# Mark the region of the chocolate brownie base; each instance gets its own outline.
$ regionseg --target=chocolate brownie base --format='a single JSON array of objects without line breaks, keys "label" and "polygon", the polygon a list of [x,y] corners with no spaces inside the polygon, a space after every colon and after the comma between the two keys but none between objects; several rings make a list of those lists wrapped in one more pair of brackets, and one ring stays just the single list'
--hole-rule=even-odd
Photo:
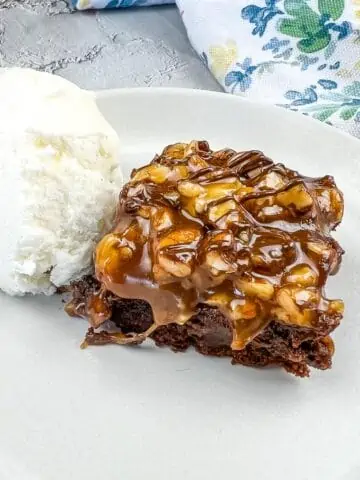
[{"label": "chocolate brownie base", "polygon": [[[176,351],[184,351],[192,346],[202,355],[225,356],[231,357],[233,364],[241,364],[249,366],[260,367],[272,365],[281,366],[289,372],[301,377],[309,376],[310,371],[309,366],[324,370],[331,367],[331,359],[334,347],[331,339],[327,336],[338,324],[326,325],[322,334],[316,333],[312,330],[304,328],[284,325],[278,322],[273,321],[254,339],[242,350],[232,350],[230,345],[232,340],[232,327],[230,322],[218,309],[200,304],[198,313],[183,325],[172,324],[164,326],[159,326],[151,336],[157,346],[167,346]],[[116,333],[119,329],[122,333],[141,333],[147,330],[153,322],[152,312],[149,304],[141,300],[123,300],[109,293],[105,295],[107,304],[112,313],[111,320],[105,323],[106,330],[95,331],[92,327],[88,330],[84,345],[101,345],[111,343],[116,343]],[[87,277],[71,286],[72,300],[68,307],[68,312],[73,315],[85,316],[87,300],[99,287],[99,283],[92,277]]]}]

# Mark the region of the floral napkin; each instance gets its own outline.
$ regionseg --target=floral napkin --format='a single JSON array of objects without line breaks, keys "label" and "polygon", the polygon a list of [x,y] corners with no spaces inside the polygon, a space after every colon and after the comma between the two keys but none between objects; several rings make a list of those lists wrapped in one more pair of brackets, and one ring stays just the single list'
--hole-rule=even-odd
[{"label": "floral napkin", "polygon": [[[272,103],[313,117],[341,128],[360,138],[360,32],[358,28],[360,0],[176,0],[191,42],[204,62],[227,92],[244,96],[250,99]],[[76,0],[76,8],[96,8],[173,3],[168,0]]]}]

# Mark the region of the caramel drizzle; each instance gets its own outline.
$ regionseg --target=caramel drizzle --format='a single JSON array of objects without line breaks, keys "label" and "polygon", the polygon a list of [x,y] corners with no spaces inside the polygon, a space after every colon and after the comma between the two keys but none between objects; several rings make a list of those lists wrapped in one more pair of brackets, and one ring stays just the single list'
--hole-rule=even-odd
[{"label": "caramel drizzle", "polygon": [[[154,324],[143,334],[112,334],[116,343],[137,343],[153,333],[158,326],[173,323],[183,324],[195,314],[198,304],[205,303],[218,307],[234,323],[233,349],[241,349],[274,319],[315,329],[319,315],[342,315],[342,302],[326,300],[323,296],[323,288],[329,274],[336,271],[340,262],[342,251],[335,241],[328,237],[328,232],[340,222],[342,215],[342,197],[331,177],[316,179],[307,178],[274,163],[261,152],[255,151],[237,153],[228,149],[213,153],[205,142],[193,142],[189,145],[180,144],[168,147],[161,156],[156,156],[150,166],[164,166],[170,168],[169,176],[159,182],[150,174],[138,180],[145,168],[133,171],[131,179],[122,192],[117,224],[113,232],[102,240],[97,249],[95,261],[96,275],[104,287],[91,301],[87,313],[93,326],[97,327],[108,318],[106,309],[102,310],[102,294],[105,289],[122,298],[147,300],[153,309]],[[189,181],[203,188],[240,182],[234,192],[209,202],[203,212],[195,214],[186,207],[186,198],[177,194],[181,181]],[[235,201],[236,207],[234,211],[241,219],[223,227],[224,216],[213,222],[209,220],[209,208],[221,205],[228,201]],[[315,281],[304,290],[299,283],[289,284],[289,274],[301,265],[308,276],[314,272]],[[168,227],[158,232],[154,223],[163,210],[170,218]],[[310,307],[303,312],[292,296],[311,296]],[[327,256],[312,252],[307,246],[312,243],[327,247]],[[327,209],[318,200],[317,193],[322,189],[331,200]],[[207,257],[214,256],[216,274],[205,266]],[[272,174],[282,185],[261,185]],[[265,211],[274,211],[274,218],[266,222],[263,217]],[[191,162],[201,165],[203,160],[205,167],[191,171]],[[180,232],[185,232],[189,238],[176,241]],[[292,193],[299,199],[298,205],[291,203]],[[225,274],[216,262],[226,262]],[[183,166],[187,168],[186,178],[181,178]],[[250,237],[248,242],[240,240],[241,235]],[[181,267],[181,276],[176,270],[176,265]],[[272,204],[275,196],[279,204]],[[175,240],[168,239],[172,232]],[[163,247],[164,237],[168,243]],[[236,286],[240,282],[242,290]]]}]

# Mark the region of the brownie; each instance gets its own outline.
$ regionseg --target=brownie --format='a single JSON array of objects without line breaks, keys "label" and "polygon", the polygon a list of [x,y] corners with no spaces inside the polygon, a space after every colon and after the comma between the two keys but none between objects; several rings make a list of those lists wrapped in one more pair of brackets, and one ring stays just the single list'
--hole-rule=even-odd
[{"label": "brownie", "polygon": [[[324,331],[324,336],[318,336],[310,329],[298,327],[290,327],[277,322],[273,321],[251,342],[243,350],[235,351],[231,349],[232,333],[231,323],[218,309],[200,304],[198,313],[184,325],[173,324],[161,326],[150,336],[159,347],[168,346],[174,351],[181,352],[192,346],[201,354],[206,355],[231,357],[233,364],[240,364],[261,367],[272,365],[282,366],[289,372],[301,377],[308,376],[310,372],[309,366],[324,369],[330,368],[334,347],[332,340]],[[112,332],[105,330],[95,331],[93,327],[89,328],[82,346],[118,343],[118,329],[125,334],[135,333],[140,334],[146,331],[153,323],[153,317],[151,307],[147,302],[140,300],[121,299],[108,293],[104,299],[112,312],[111,320],[105,323]],[[73,295],[72,302],[67,305],[68,314],[87,317],[85,306],[94,293],[99,292],[100,284],[93,277],[89,276],[80,281],[73,284],[71,289]],[[339,318],[329,327],[329,332],[338,325]]]},{"label": "brownie", "polygon": [[259,151],[237,152],[230,149],[212,151],[207,143],[194,141],[189,144],[176,144],[168,147],[148,165],[134,171],[121,193],[116,222],[113,230],[100,241],[95,252],[95,273],[71,285],[72,299],[66,307],[69,314],[87,318],[91,326],[82,345],[121,344],[138,344],[151,337],[158,346],[168,346],[177,351],[183,351],[192,346],[201,354],[231,357],[232,363],[253,366],[277,365],[298,376],[308,376],[310,366],[321,369],[329,369],[335,347],[329,335],[341,322],[343,311],[342,301],[327,299],[324,291],[327,278],[338,271],[343,250],[329,234],[341,221],[343,213],[343,197],[331,177],[309,178],[274,162]]}]

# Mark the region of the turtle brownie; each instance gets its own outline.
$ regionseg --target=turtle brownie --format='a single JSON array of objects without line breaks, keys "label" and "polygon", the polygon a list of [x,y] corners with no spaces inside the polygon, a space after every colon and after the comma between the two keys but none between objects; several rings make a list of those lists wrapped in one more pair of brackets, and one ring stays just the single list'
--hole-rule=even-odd
[{"label": "turtle brownie", "polygon": [[72,298],[66,308],[69,314],[86,317],[91,323],[83,345],[115,343],[120,344],[139,344],[149,337],[159,345],[182,351],[193,345],[201,354],[231,357],[233,363],[255,366],[278,365],[299,376],[309,376],[309,366],[324,369],[330,368],[334,346],[329,334],[338,326],[343,314],[343,301],[326,299],[324,289],[328,276],[337,273],[343,251],[329,233],[340,223],[343,213],[343,198],[332,177],[309,178],[272,161],[259,151],[238,152],[228,149],[213,152],[206,141],[194,141],[189,144],[181,143],[169,146],[149,164],[132,172],[130,180],[121,191],[115,228],[99,242],[95,254],[95,274],[71,285]]}]

